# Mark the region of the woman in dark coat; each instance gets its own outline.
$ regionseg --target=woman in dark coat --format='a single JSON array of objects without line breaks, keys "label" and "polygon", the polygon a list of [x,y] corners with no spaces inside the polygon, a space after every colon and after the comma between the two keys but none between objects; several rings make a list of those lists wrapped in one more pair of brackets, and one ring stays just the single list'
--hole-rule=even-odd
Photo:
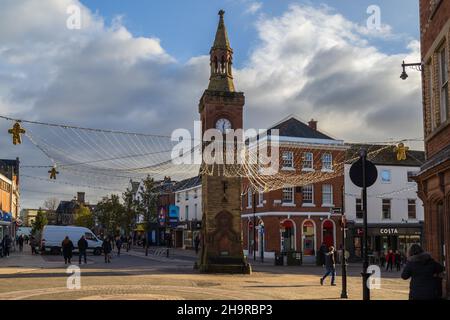
[{"label": "woman in dark coat", "polygon": [[71,264],[71,260],[74,247],[74,246],[72,242],[69,238],[70,237],[66,236],[62,243],[62,249],[65,262],[66,265],[67,263]]},{"label": "woman in dark coat", "polygon": [[401,275],[402,279],[407,280],[411,277],[409,299],[412,300],[434,300],[442,298],[442,279],[440,274],[442,273],[444,269],[441,264],[440,264],[433,259],[429,253],[424,252],[422,248],[417,244],[413,244],[409,251],[409,257],[406,265]]}]

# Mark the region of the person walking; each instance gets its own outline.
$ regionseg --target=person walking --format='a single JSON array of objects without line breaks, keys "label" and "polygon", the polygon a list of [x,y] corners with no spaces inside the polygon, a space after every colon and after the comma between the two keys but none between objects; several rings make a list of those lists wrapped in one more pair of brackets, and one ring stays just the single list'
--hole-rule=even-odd
[{"label": "person walking", "polygon": [[131,236],[128,236],[127,241],[127,250],[126,248],[127,252],[131,249],[131,248],[133,240]]},{"label": "person walking", "polygon": [[24,236],[22,235],[20,235],[18,241],[19,251],[22,252],[23,252],[24,238]]},{"label": "person walking", "polygon": [[443,266],[434,260],[429,253],[424,252],[421,246],[417,244],[413,244],[410,248],[408,254],[409,257],[401,275],[402,279],[407,280],[411,278],[410,285],[409,300],[437,300],[442,298],[442,277],[441,275],[444,270]]},{"label": "person walking", "polygon": [[197,234],[194,240],[195,253],[198,254],[200,242],[200,238],[199,234]]},{"label": "person walking", "polygon": [[87,264],[87,253],[88,243],[83,234],[80,239],[78,241],[79,258],[79,262],[80,266],[82,262],[82,257],[84,257],[84,263]]},{"label": "person walking", "polygon": [[72,242],[67,235],[64,240],[62,242],[62,249],[65,262],[65,264],[71,264],[71,260],[73,253],[74,246]]},{"label": "person walking", "polygon": [[386,256],[386,270],[387,272],[390,268],[390,271],[392,271],[395,258],[395,257],[392,250],[389,250],[387,255]]},{"label": "person walking", "polygon": [[5,235],[3,239],[3,253],[5,257],[9,257],[10,253],[11,245],[12,241],[9,235]]},{"label": "person walking", "polygon": [[383,268],[385,267],[386,257],[384,251],[381,251],[380,254],[380,267]]},{"label": "person walking", "polygon": [[320,248],[319,249],[319,255],[318,257],[320,267],[325,265],[326,255],[328,253],[328,249],[327,245],[323,242]]},{"label": "person walking", "polygon": [[112,249],[111,242],[109,238],[110,237],[106,237],[102,244],[102,249],[104,253],[105,261],[105,263],[110,263],[111,258],[111,254],[110,256]]},{"label": "person walking", "polygon": [[121,237],[117,237],[116,241],[117,255],[120,256],[120,254],[121,248],[123,243]]},{"label": "person walking", "polygon": [[34,237],[35,236],[31,236],[29,242],[29,243],[31,250],[31,254],[33,255],[37,253],[36,250],[36,241]]},{"label": "person walking", "polygon": [[399,250],[396,250],[394,257],[395,264],[397,272],[399,272],[401,270],[401,266],[402,258],[401,254]]},{"label": "person walking", "polygon": [[336,256],[335,249],[332,245],[328,251],[325,255],[325,262],[326,272],[320,280],[320,284],[323,285],[324,281],[325,280],[327,276],[331,275],[331,286],[336,286],[335,282],[336,272],[336,267],[335,269],[336,263]]}]

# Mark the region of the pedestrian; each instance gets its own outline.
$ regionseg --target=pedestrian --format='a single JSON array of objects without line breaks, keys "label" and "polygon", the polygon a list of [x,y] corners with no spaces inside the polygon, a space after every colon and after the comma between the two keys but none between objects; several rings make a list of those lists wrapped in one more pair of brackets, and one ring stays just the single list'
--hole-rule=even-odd
[{"label": "pedestrian", "polygon": [[31,248],[31,254],[33,255],[37,253],[36,250],[36,241],[34,236],[31,236],[29,242],[29,244]]},{"label": "pedestrian", "polygon": [[116,241],[117,255],[120,256],[120,253],[122,245],[123,244],[122,241],[121,237],[117,237]]},{"label": "pedestrian", "polygon": [[322,286],[324,281],[327,276],[331,275],[331,286],[336,286],[335,282],[336,272],[336,267],[335,269],[336,263],[336,257],[335,248],[332,246],[330,246],[329,250],[325,255],[325,262],[326,272],[320,280],[320,283]]},{"label": "pedestrian", "polygon": [[87,253],[88,243],[83,234],[80,239],[78,241],[79,258],[79,262],[80,266],[82,262],[82,257],[84,257],[84,263],[87,264]]},{"label": "pedestrian", "polygon": [[399,272],[401,270],[401,266],[402,258],[401,254],[399,250],[396,250],[394,257],[395,264],[397,272]]},{"label": "pedestrian", "polygon": [[318,258],[320,267],[325,265],[325,259],[327,252],[328,254],[328,249],[327,245],[323,242],[320,248],[319,249],[319,253]]},{"label": "pedestrian", "polygon": [[64,240],[62,242],[62,249],[65,262],[66,265],[68,263],[71,264],[71,260],[73,252],[74,246],[72,242],[67,235]]},{"label": "pedestrian", "polygon": [[386,270],[387,272],[390,268],[390,271],[392,271],[395,258],[395,255],[394,255],[392,250],[389,250],[387,255],[386,256]]},{"label": "pedestrian", "polygon": [[22,252],[23,252],[24,238],[24,236],[22,235],[20,235],[18,241],[19,251]]},{"label": "pedestrian", "polygon": [[112,250],[111,242],[109,238],[110,237],[106,237],[102,244],[102,249],[104,253],[105,261],[105,263],[110,263],[111,257],[110,255]]},{"label": "pedestrian", "polygon": [[11,245],[12,241],[9,235],[5,235],[3,239],[2,245],[3,249],[3,253],[5,257],[9,257],[10,253]]},{"label": "pedestrian", "polygon": [[28,235],[25,235],[24,240],[25,240],[25,244],[27,244],[28,246],[29,242],[29,239]]},{"label": "pedestrian", "polygon": [[132,243],[133,241],[131,236],[128,236],[127,241],[127,252],[131,249]]},{"label": "pedestrian", "polygon": [[200,242],[200,238],[199,234],[197,234],[194,240],[195,253],[198,254]]},{"label": "pedestrian", "polygon": [[408,253],[408,259],[405,267],[401,275],[402,279],[406,280],[411,278],[410,285],[409,300],[436,300],[442,298],[442,273],[444,269],[442,265],[434,260],[429,253],[424,252],[421,246],[417,244],[412,244]]},{"label": "pedestrian", "polygon": [[144,238],[143,236],[142,241],[143,248],[146,248],[146,244],[147,242],[145,236]]},{"label": "pedestrian", "polygon": [[383,268],[385,267],[386,257],[384,251],[381,251],[380,254],[380,267]]}]

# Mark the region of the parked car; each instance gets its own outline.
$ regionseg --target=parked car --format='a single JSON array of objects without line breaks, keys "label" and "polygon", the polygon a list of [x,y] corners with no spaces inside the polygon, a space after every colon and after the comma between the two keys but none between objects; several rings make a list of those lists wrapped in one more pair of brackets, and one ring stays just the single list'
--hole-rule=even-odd
[{"label": "parked car", "polygon": [[49,251],[54,254],[61,254],[61,245],[63,240],[67,236],[72,240],[74,247],[74,251],[78,251],[77,244],[79,239],[84,235],[88,243],[88,252],[92,251],[94,255],[102,255],[102,241],[95,236],[93,232],[89,229],[84,227],[70,226],[54,226],[48,225],[43,228],[41,239],[41,244],[40,246],[43,253]]}]

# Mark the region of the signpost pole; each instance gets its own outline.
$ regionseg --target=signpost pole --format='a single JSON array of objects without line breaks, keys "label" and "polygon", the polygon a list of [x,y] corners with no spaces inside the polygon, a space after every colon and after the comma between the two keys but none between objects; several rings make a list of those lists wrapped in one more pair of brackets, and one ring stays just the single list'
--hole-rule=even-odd
[{"label": "signpost pole", "polygon": [[256,192],[253,192],[253,213],[253,251],[254,261],[256,261]]},{"label": "signpost pole", "polygon": [[347,267],[346,248],[346,244],[345,246],[346,240],[346,221],[344,211],[342,211],[342,223],[342,262],[341,260],[342,266],[342,286],[341,297],[342,299],[346,299],[348,298],[347,287]]},{"label": "signpost pole", "polygon": [[360,153],[362,164],[362,193],[363,215],[363,223],[364,227],[363,240],[363,253],[364,251],[363,260],[363,271],[362,275],[363,279],[363,300],[366,301],[370,300],[370,292],[367,281],[368,283],[369,276],[367,272],[369,266],[368,251],[368,232],[367,209],[367,192],[366,169],[366,165],[367,151],[363,148]]}]

